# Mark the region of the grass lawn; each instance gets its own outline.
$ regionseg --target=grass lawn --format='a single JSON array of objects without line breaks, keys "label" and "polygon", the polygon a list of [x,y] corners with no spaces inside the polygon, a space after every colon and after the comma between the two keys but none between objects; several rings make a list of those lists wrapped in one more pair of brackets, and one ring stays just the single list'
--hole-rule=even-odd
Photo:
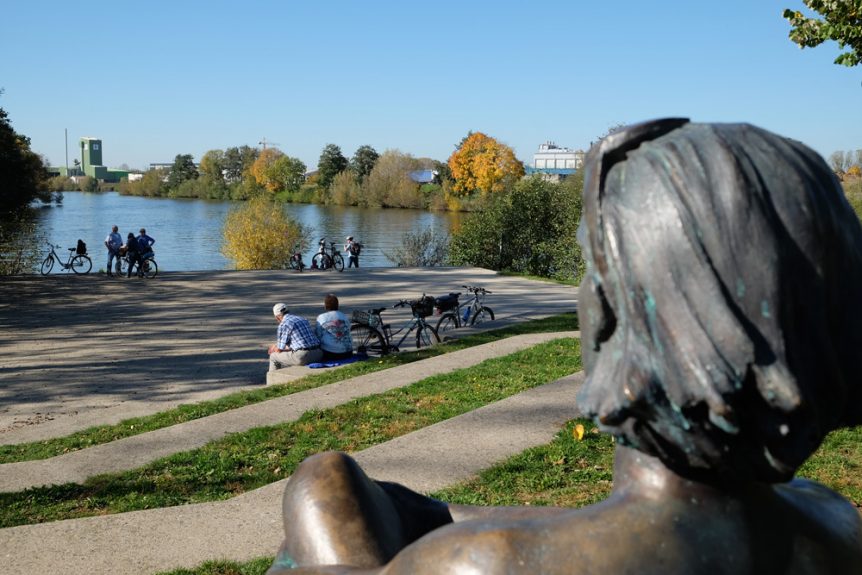
[{"label": "grass lawn", "polygon": [[416,351],[389,355],[378,361],[365,361],[307,376],[288,385],[271,386],[255,390],[231,394],[215,400],[180,406],[170,410],[147,416],[129,419],[113,425],[96,426],[64,437],[35,442],[0,446],[0,464],[22,461],[44,459],[81,449],[170,426],[278,397],[400,365],[517,335],[529,333],[542,333],[577,330],[578,322],[576,314],[569,313],[531,321],[496,330],[472,335],[440,345]]},{"label": "grass lawn", "polygon": [[96,476],[83,483],[29,489],[21,492],[0,494],[0,527],[225,499],[287,477],[306,456],[326,450],[357,451],[464,413],[580,370],[579,342],[570,338],[551,341],[500,358],[490,359],[470,368],[429,378],[405,387],[366,397],[330,409],[309,411],[293,422],[236,433],[198,449],[176,454],[131,471]]}]

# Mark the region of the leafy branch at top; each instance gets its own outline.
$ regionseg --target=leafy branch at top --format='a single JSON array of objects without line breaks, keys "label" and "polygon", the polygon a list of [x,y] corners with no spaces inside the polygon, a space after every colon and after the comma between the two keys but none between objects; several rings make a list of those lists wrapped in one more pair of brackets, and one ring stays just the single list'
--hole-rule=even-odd
[{"label": "leafy branch at top", "polygon": [[852,67],[862,63],[862,0],[802,0],[808,8],[822,16],[822,18],[809,18],[797,10],[784,9],[783,17],[789,21],[792,27],[788,37],[802,48],[818,46],[827,40],[836,41],[842,50],[850,48],[835,59],[834,63]]}]

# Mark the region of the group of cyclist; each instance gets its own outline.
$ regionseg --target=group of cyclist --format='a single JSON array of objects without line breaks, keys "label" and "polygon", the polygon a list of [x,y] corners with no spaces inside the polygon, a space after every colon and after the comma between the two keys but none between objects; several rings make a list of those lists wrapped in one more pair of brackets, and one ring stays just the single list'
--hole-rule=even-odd
[{"label": "group of cyclist", "polygon": [[115,276],[111,270],[116,269],[116,275],[121,277],[122,261],[123,257],[128,260],[127,278],[131,276],[137,265],[138,275],[142,275],[143,262],[154,255],[152,247],[156,240],[148,235],[145,228],[141,228],[137,237],[130,231],[124,244],[117,225],[113,225],[110,232],[104,241],[108,254],[106,273],[110,277]]}]

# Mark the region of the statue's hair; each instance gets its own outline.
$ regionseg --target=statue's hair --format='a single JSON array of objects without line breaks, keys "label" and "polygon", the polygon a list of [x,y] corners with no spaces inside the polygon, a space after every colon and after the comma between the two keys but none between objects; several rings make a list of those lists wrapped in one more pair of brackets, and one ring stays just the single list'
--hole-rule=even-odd
[{"label": "statue's hair", "polygon": [[694,479],[785,481],[819,445],[825,434],[839,426],[862,424],[862,230],[833,173],[819,155],[800,143],[746,124],[692,124],[678,118],[636,125],[608,136],[590,151],[585,168],[584,211],[579,234],[588,264],[579,303],[587,381],[578,398],[580,408],[621,442],[662,459],[670,467]]}]

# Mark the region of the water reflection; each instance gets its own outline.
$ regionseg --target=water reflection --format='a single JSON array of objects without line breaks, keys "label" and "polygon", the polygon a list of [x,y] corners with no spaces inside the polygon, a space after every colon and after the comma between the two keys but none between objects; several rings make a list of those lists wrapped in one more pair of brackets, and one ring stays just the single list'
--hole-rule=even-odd
[{"label": "water reflection", "polygon": [[[188,271],[232,268],[232,264],[220,252],[222,241],[222,227],[226,214],[237,203],[179,199],[159,199],[120,195],[115,192],[96,193],[66,192],[62,206],[48,207],[39,210],[40,231],[51,241],[64,247],[73,246],[79,237],[85,241],[94,260],[94,270],[105,269],[105,251],[103,242],[113,224],[118,225],[123,238],[143,227],[156,239],[155,247],[160,270],[171,271]],[[332,206],[287,204],[286,209],[290,215],[312,229],[311,246],[304,255],[308,263],[320,236],[342,244],[346,236],[352,235],[365,246],[359,261],[363,267],[388,267],[393,265],[384,257],[398,246],[404,233],[431,227],[441,233],[448,233],[456,224],[460,214],[415,210],[360,208]]]}]

